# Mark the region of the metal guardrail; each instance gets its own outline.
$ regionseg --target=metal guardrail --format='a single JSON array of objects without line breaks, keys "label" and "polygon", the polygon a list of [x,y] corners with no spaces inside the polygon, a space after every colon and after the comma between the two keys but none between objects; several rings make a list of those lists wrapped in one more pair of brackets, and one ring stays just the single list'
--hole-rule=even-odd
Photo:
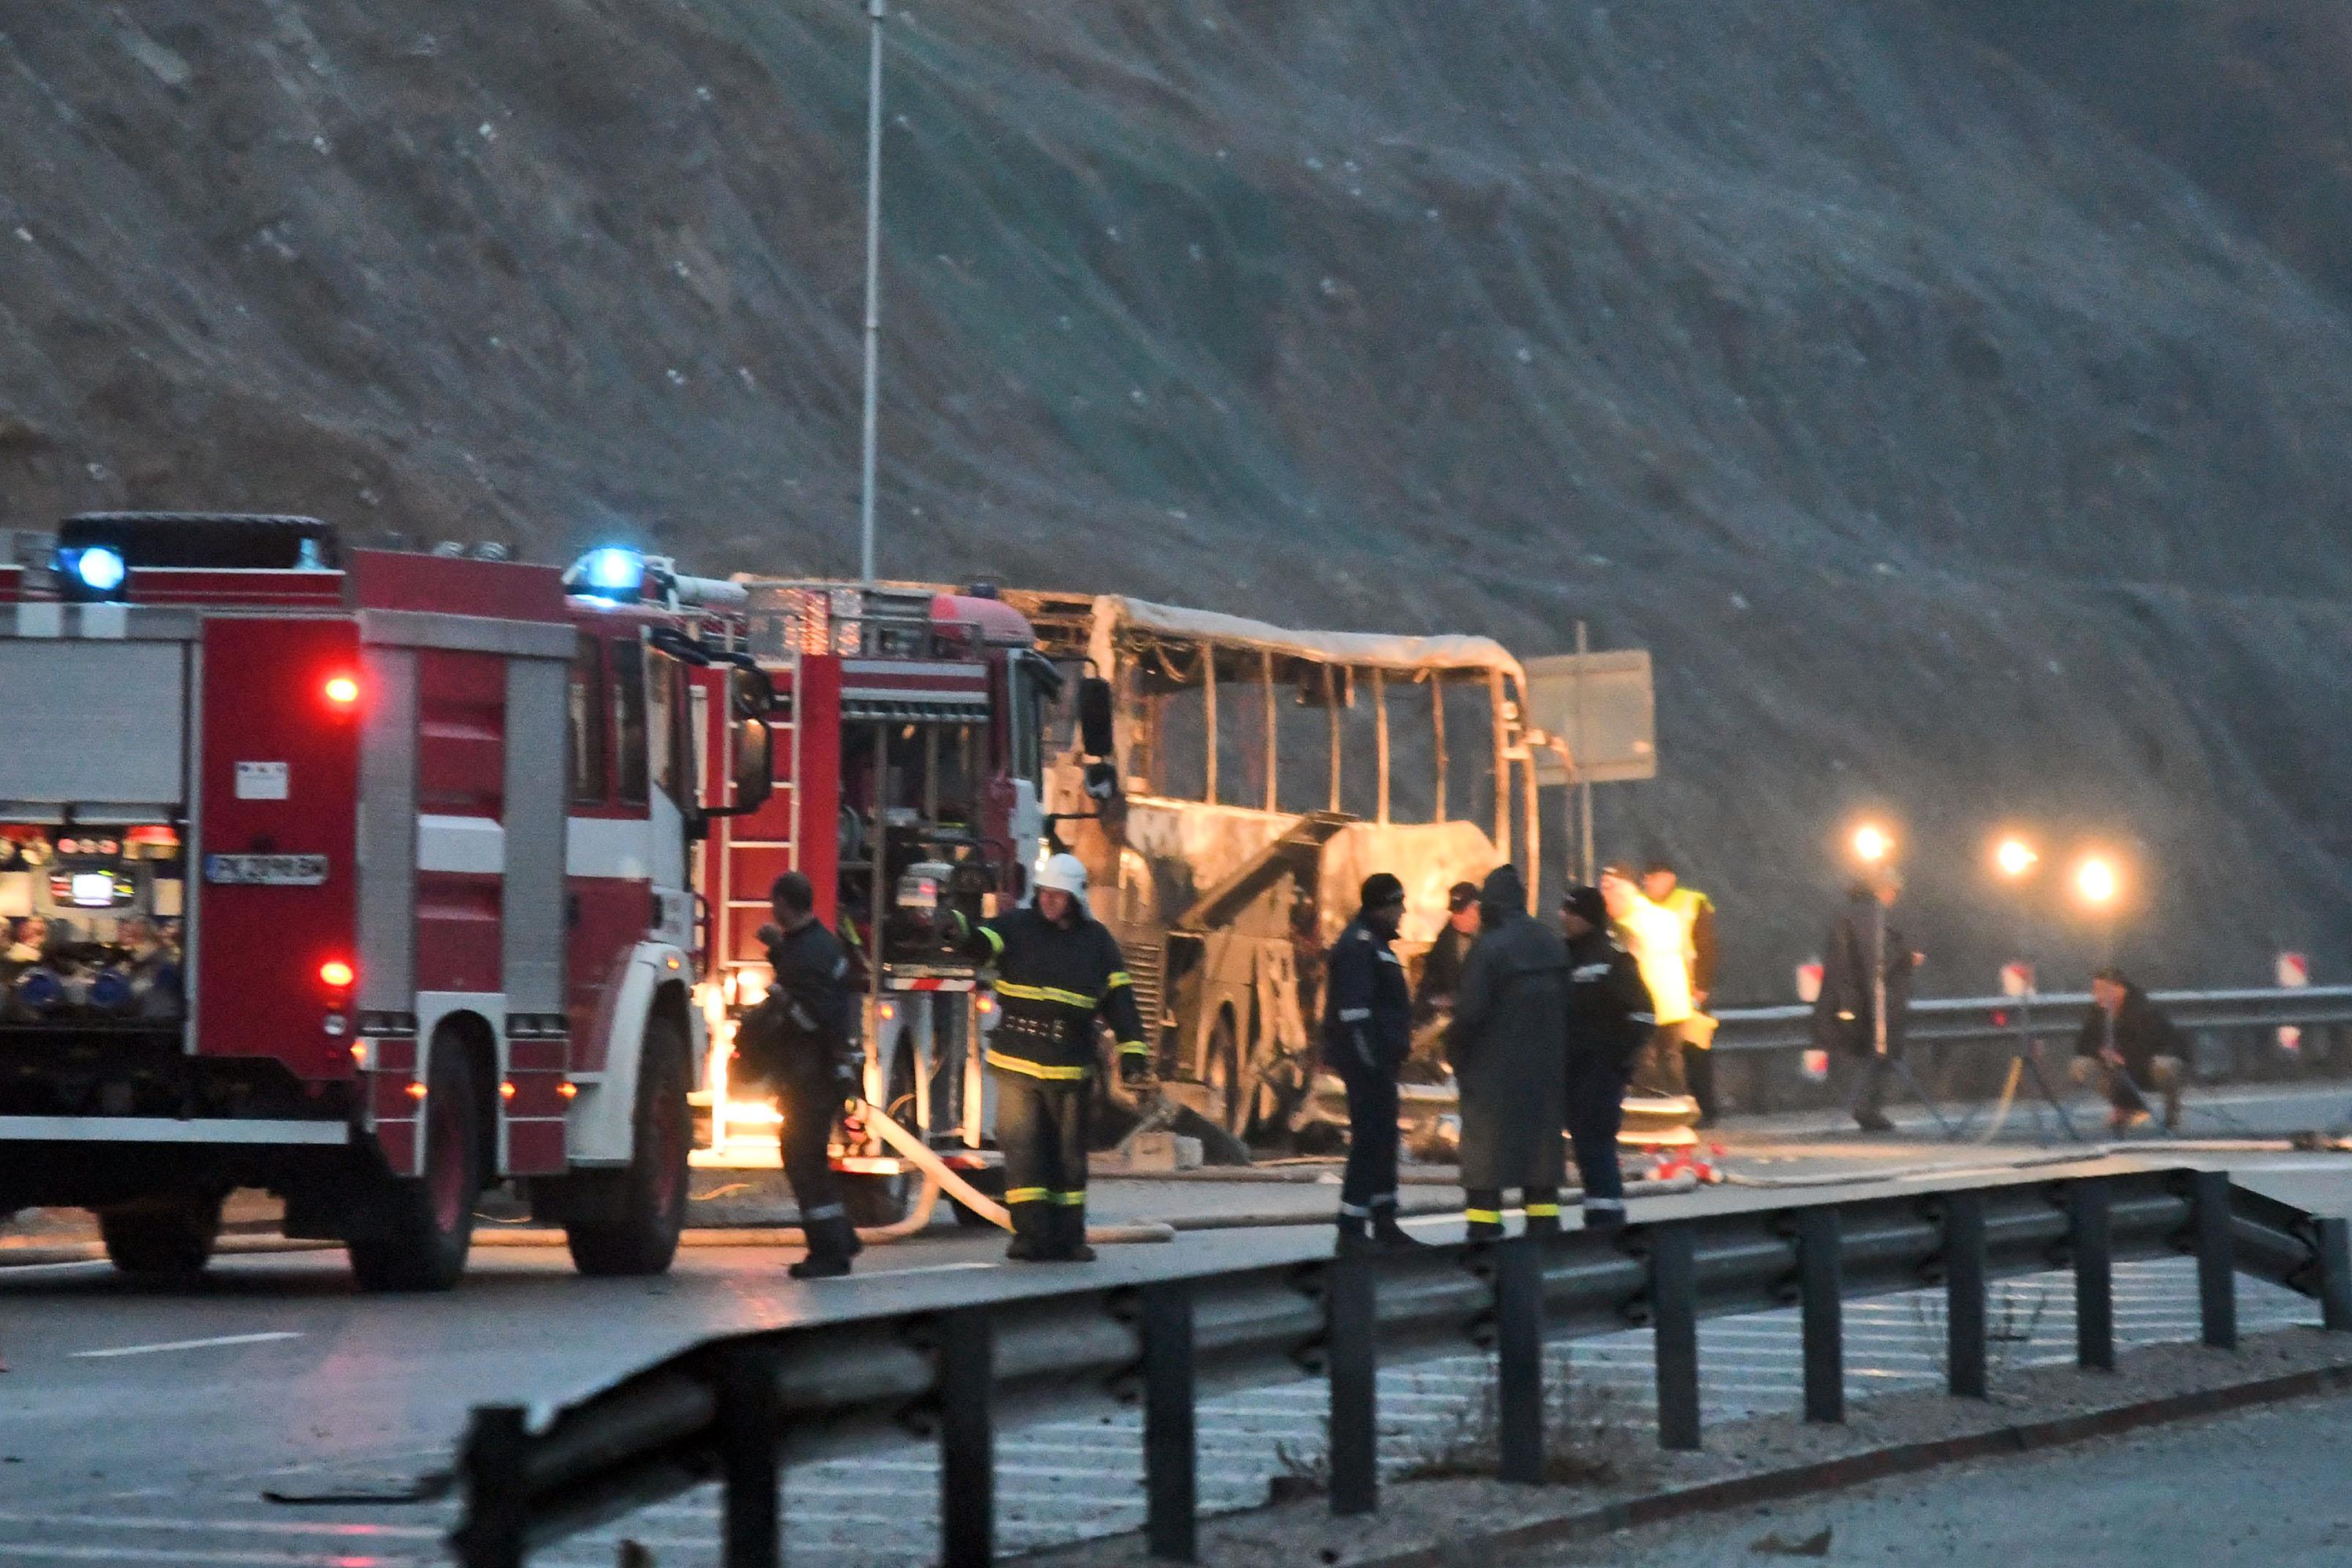
[{"label": "metal guardrail", "polygon": [[782,1557],[782,1460],[865,1447],[883,1434],[933,1436],[940,1444],[943,1562],[950,1568],[983,1568],[994,1550],[993,1429],[1021,1410],[1099,1397],[1142,1405],[1148,1542],[1157,1559],[1195,1560],[1195,1404],[1205,1391],[1309,1373],[1329,1381],[1329,1497],[1336,1514],[1365,1513],[1378,1506],[1374,1372],[1381,1356],[1486,1348],[1496,1353],[1501,1476],[1532,1483],[1544,1472],[1544,1341],[1654,1324],[1659,1436],[1664,1448],[1695,1449],[1700,1441],[1699,1318],[1801,1306],[1805,1415],[1820,1422],[1843,1419],[1842,1302],[1850,1298],[1945,1285],[1950,1392],[1986,1394],[1988,1280],[2072,1266],[2082,1365],[2114,1366],[2113,1268],[2118,1258],[2187,1251],[2196,1255],[2204,1342],[2236,1344],[2234,1272],[2251,1272],[2320,1300],[2327,1329],[2352,1332],[2352,1221],[2319,1217],[2230,1184],[2226,1173],[2180,1170],[1990,1183],[1838,1203],[1744,1208],[1602,1232],[1435,1246],[1379,1259],[1337,1258],[1034,1292],[951,1307],[740,1334],[700,1343],[558,1411],[535,1431],[516,1405],[477,1408],[457,1464],[465,1510],[451,1544],[465,1568],[515,1568],[533,1551],[710,1480],[723,1483],[723,1562],[730,1568],[775,1568]]},{"label": "metal guardrail", "polygon": [[[2352,986],[2152,992],[2151,996],[2183,1030],[2352,1023]],[[1906,1037],[1911,1043],[1993,1043],[2017,1040],[2021,1037],[2022,999],[2005,996],[1914,1000],[1907,1011]],[[1717,1015],[1717,1048],[1741,1051],[1784,1050],[1811,1046],[1811,1005],[1793,1005],[1769,1007],[1726,1009]],[[2035,1033],[2046,1036],[2072,1027],[2093,1002],[2089,994],[2040,994],[2031,999]]]}]

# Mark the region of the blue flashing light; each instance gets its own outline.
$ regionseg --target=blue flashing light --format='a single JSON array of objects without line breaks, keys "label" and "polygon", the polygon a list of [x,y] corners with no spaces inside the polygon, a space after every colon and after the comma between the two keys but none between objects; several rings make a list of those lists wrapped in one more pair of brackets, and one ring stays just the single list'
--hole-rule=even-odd
[{"label": "blue flashing light", "polygon": [[84,548],[74,556],[70,566],[74,574],[89,591],[101,595],[112,594],[121,586],[127,575],[127,566],[121,554],[110,547],[100,545]]},{"label": "blue flashing light", "polygon": [[637,552],[620,546],[604,546],[590,552],[581,563],[581,577],[588,592],[604,597],[635,597],[642,585],[646,558]]}]

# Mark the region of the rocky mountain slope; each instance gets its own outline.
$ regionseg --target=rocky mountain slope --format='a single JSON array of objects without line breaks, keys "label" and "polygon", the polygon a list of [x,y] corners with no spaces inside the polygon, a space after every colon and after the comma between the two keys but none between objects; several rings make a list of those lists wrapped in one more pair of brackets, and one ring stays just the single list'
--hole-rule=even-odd
[{"label": "rocky mountain slope", "polygon": [[[2309,128],[2343,105],[2341,13],[2315,0],[2232,0],[2235,31],[2114,0],[2110,29],[2029,26],[2046,8],[1953,0],[1674,0],[1644,5],[1502,0],[1470,13],[1399,0],[916,0],[891,17],[882,566],[889,574],[1129,590],[1307,625],[1487,630],[1528,653],[1566,647],[1573,619],[1658,655],[1664,779],[1603,791],[1607,845],[1677,851],[1725,903],[1737,992],[1777,995],[1817,929],[1842,825],[1866,807],[1902,825],[1932,991],[1981,992],[2016,941],[1982,851],[1996,823],[2033,823],[2055,851],[2096,839],[2127,857],[2135,893],[2115,938],[2162,982],[2256,982],[2281,944],[2342,976],[2352,923],[2352,839],[2335,798],[2347,767],[2352,331],[2332,213],[2352,177]],[[854,563],[864,61],[859,14],[841,0],[532,0],[467,8],[396,0],[147,0],[126,7],[0,7],[0,525],[29,526],[93,503],[305,508],[385,538],[501,537],[546,557],[615,534],[668,546],[708,568],[843,570]],[[2102,939],[2053,898],[2043,921],[2060,980]]]}]

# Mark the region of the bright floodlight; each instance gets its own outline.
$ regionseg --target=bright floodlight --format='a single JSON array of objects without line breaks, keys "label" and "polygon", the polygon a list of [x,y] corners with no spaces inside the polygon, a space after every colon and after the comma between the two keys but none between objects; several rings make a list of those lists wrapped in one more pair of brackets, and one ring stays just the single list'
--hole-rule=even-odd
[{"label": "bright floodlight", "polygon": [[1869,864],[1875,864],[1886,859],[1892,847],[1892,842],[1888,835],[1875,825],[1864,825],[1855,832],[1853,841],[1853,851],[1859,859]]},{"label": "bright floodlight", "polygon": [[121,586],[128,571],[122,556],[114,549],[104,546],[92,546],[80,552],[74,561],[74,573],[89,590],[100,594],[110,594]]},{"label": "bright floodlight", "polygon": [[2077,868],[2075,879],[2077,890],[2086,902],[2095,905],[2105,905],[2114,899],[2118,889],[2118,880],[2116,869],[2106,859],[2095,856],[2084,859]]},{"label": "bright floodlight", "polygon": [[607,546],[592,551],[582,563],[582,577],[591,591],[602,595],[634,594],[641,585],[646,559],[636,552],[619,546]]},{"label": "bright floodlight", "polygon": [[2021,839],[2010,838],[2002,841],[1996,849],[1996,861],[2002,873],[2011,878],[2021,877],[2039,862],[2039,855]]}]

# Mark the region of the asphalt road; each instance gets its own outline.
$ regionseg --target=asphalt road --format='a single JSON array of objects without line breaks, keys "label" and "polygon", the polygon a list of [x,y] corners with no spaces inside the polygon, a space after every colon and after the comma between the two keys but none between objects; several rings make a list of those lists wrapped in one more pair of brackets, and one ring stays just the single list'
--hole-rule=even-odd
[{"label": "asphalt road", "polygon": [[[671,1275],[651,1282],[580,1279],[560,1248],[481,1248],[461,1289],[443,1298],[367,1298],[354,1292],[338,1252],[227,1257],[192,1291],[154,1291],[121,1280],[101,1262],[0,1269],[0,1563],[342,1563],[437,1560],[447,1506],[295,1508],[261,1501],[264,1488],[299,1492],[383,1489],[445,1464],[472,1405],[560,1401],[697,1339],[735,1330],[969,1300],[1033,1285],[1039,1271],[1004,1265],[996,1237],[941,1226],[916,1241],[873,1252],[852,1279],[798,1285],[782,1271],[793,1254],[773,1248],[688,1247]],[[1648,1215],[1884,1190],[1888,1171],[1979,1169],[2032,1150],[1974,1150],[1931,1142],[1781,1142],[1735,1137],[1728,1163],[1760,1178],[1851,1176],[1857,1185],[1789,1192],[1721,1189],[1641,1205]],[[1272,1444],[1314,1434],[1319,1390],[1273,1391],[1203,1418],[1205,1473],[1216,1503],[1241,1507],[1261,1494]],[[1189,1232],[1171,1244],[1109,1249],[1086,1277],[1111,1280],[1321,1255],[1328,1234],[1312,1226]],[[1330,1212],[1328,1186],[1140,1182],[1103,1188],[1099,1206],[1113,1215],[1286,1207],[1311,1219]],[[1032,1453],[1007,1452],[1007,1521],[1071,1515],[1074,1500],[1056,1488],[1073,1453],[1118,1449],[1128,1436],[1110,1424],[1021,1434]],[[858,1466],[835,1478],[831,1518],[855,1539],[864,1519],[916,1526],[930,1506],[928,1461],[919,1455]],[[2289,1202],[2352,1213],[2352,1156],[2208,1155]],[[1749,1343],[1757,1369],[1710,1393],[1778,1397],[1773,1331],[1743,1319],[1708,1364],[1730,1369]],[[1412,1372],[1435,1383],[1398,1387],[1392,1406],[1439,1420],[1475,1377],[1436,1365]],[[667,1563],[705,1560],[686,1542],[709,1539],[707,1508],[689,1500],[651,1521]],[[1125,1518],[1132,1494],[1087,1499],[1101,1529]],[[816,1507],[824,1478],[798,1477],[798,1507]],[[1901,1335],[1887,1342],[1887,1377],[1903,1375]],[[608,1547],[566,1561],[612,1562]],[[2142,1158],[2181,1163],[2154,1145]]]}]

